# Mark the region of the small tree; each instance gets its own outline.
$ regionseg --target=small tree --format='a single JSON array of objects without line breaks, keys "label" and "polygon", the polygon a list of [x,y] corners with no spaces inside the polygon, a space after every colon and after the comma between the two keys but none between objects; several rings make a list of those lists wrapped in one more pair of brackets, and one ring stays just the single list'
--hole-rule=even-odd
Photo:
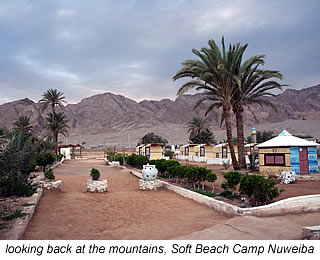
[{"label": "small tree", "polygon": [[226,190],[230,189],[232,193],[232,195],[233,197],[235,192],[237,188],[237,187],[241,180],[242,175],[238,172],[234,171],[227,172],[229,173],[224,174],[224,179],[225,177],[226,182],[221,185],[222,188]]},{"label": "small tree", "polygon": [[214,183],[217,179],[217,175],[215,173],[209,172],[206,177],[206,179],[207,181],[212,183],[212,193],[214,193]]},{"label": "small tree", "polygon": [[44,174],[46,170],[46,166],[49,165],[53,164],[55,161],[55,156],[53,154],[49,153],[40,153],[38,154],[37,154],[35,159],[38,165],[43,167],[43,170]]},{"label": "small tree", "polygon": [[273,200],[274,198],[278,197],[283,190],[279,190],[279,189],[275,187],[276,184],[274,180],[270,176],[267,180],[264,176],[260,175],[246,175],[244,176],[243,176],[240,183],[240,187],[239,189],[241,194],[248,196],[249,199],[251,203],[257,205],[255,206],[261,205]]},{"label": "small tree", "polygon": [[160,136],[153,133],[154,132],[149,132],[151,133],[148,133],[142,137],[139,141],[137,145],[153,143],[157,143],[164,144],[164,145],[168,143],[167,139],[164,138]]}]

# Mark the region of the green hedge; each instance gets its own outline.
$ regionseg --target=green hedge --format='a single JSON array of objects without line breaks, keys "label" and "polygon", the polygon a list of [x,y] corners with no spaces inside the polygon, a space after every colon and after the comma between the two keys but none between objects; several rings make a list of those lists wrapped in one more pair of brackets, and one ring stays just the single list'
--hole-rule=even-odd
[{"label": "green hedge", "polygon": [[[275,187],[276,183],[270,176],[267,180],[263,175],[243,175],[238,172],[231,171],[223,175],[226,181],[220,186],[226,191],[224,192],[229,194],[230,198],[239,198],[239,196],[246,196],[249,200],[250,204],[255,206],[264,205],[271,201],[279,196],[283,189],[279,189]],[[236,190],[239,190],[240,194],[236,194]]]},{"label": "green hedge", "polygon": [[144,164],[145,166],[149,161],[148,157],[140,155],[133,154],[129,156],[126,156],[125,161],[127,165],[128,165],[142,169]]}]

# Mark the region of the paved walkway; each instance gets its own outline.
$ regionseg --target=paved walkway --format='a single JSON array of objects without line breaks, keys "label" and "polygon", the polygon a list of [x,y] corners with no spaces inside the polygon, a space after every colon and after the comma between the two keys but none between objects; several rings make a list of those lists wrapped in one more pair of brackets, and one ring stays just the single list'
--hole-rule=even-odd
[{"label": "paved walkway", "polygon": [[246,216],[236,217],[228,220],[223,223],[218,224],[206,229],[176,238],[176,239],[189,240],[216,240],[220,239],[225,240],[293,240],[302,239],[302,227],[307,226],[320,225],[320,212],[315,212],[313,213],[295,214],[262,218],[250,216]]}]

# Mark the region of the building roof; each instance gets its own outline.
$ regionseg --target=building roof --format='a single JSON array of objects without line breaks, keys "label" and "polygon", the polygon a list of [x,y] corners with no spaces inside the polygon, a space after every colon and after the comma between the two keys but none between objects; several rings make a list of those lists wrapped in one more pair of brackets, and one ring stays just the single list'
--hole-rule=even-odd
[{"label": "building roof", "polygon": [[308,141],[304,139],[296,137],[289,133],[288,131],[284,130],[279,134],[279,135],[267,141],[262,143],[257,146],[258,148],[275,147],[299,147],[303,146],[306,147],[313,146],[317,146],[318,144],[314,142]]}]

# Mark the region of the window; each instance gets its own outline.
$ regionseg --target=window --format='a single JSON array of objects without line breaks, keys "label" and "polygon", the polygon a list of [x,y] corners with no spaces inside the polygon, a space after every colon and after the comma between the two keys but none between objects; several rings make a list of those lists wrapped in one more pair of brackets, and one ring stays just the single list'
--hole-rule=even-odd
[{"label": "window", "polygon": [[268,166],[285,166],[285,155],[283,154],[265,154],[264,157],[265,165]]},{"label": "window", "polygon": [[200,147],[200,156],[203,157],[205,156],[205,147]]},{"label": "window", "polygon": [[219,153],[216,153],[216,158],[219,158]]}]

